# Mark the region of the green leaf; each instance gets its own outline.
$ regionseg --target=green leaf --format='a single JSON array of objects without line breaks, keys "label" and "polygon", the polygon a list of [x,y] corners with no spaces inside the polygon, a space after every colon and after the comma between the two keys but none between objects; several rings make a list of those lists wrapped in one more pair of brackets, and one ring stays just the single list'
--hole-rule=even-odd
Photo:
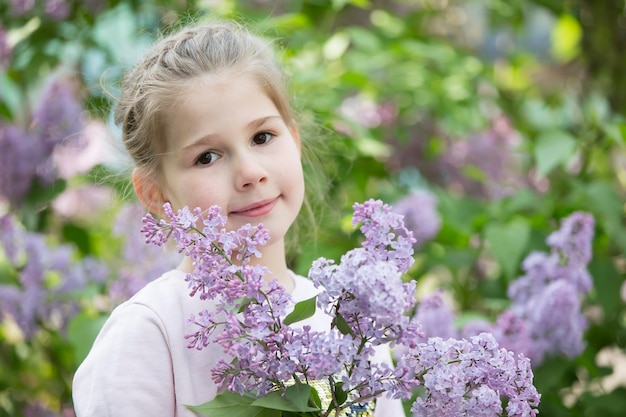
[{"label": "green leaf", "polygon": [[568,163],[576,150],[576,139],[563,130],[553,130],[542,133],[537,138],[534,151],[537,171],[536,173],[537,177],[542,178],[551,172],[556,166]]},{"label": "green leaf", "polygon": [[251,395],[241,395],[228,391],[216,396],[213,400],[197,406],[185,406],[195,412],[208,417],[280,417],[281,413],[277,410],[267,409],[251,405],[257,398]]},{"label": "green leaf", "polygon": [[317,396],[317,393],[310,385],[297,382],[297,383],[291,386],[287,387],[285,394],[288,400],[292,403],[299,409],[303,411],[320,411],[320,409],[316,408],[309,407],[309,400],[313,391]]},{"label": "green leaf", "polygon": [[501,265],[505,274],[508,279],[512,279],[516,272],[522,256],[527,246],[530,236],[530,227],[527,220],[522,218],[517,218],[506,224],[490,223],[485,230],[485,237],[489,245],[490,251],[494,254]]},{"label": "green leaf", "polygon": [[[343,389],[343,382],[339,382],[335,384],[334,389],[334,397],[337,403],[337,404],[341,405],[345,403],[348,398],[348,393],[344,390]],[[331,402],[329,406],[328,410],[331,410],[335,408],[333,403]]]},{"label": "green leaf", "polygon": [[284,324],[289,325],[293,323],[298,322],[313,316],[316,310],[316,301],[317,297],[315,295],[314,297],[298,302],[295,306],[293,311],[285,317],[284,321],[283,319]]},{"label": "green leaf", "polygon": [[252,301],[253,300],[247,297],[244,297],[238,300],[238,301],[240,304],[239,309],[238,307],[237,313],[241,313],[244,312],[247,307]]},{"label": "green leaf", "polygon": [[308,406],[308,401],[311,387],[302,383],[288,387],[284,396],[282,391],[274,391],[262,397],[258,398],[250,404],[251,406],[255,406],[277,410],[293,412],[312,412],[321,411],[320,409]]},{"label": "green leaf", "polygon": [[333,325],[337,327],[337,328],[342,334],[347,335],[353,335],[352,329],[350,327],[345,319],[341,314],[337,312],[335,317],[333,320]]}]

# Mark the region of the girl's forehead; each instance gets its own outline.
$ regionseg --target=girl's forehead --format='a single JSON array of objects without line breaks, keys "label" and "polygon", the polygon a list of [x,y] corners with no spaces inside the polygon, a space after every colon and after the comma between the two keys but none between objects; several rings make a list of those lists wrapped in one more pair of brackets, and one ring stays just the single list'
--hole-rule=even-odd
[{"label": "girl's forehead", "polygon": [[218,82],[214,80],[198,79],[187,87],[183,93],[172,106],[165,124],[165,132],[168,150],[177,151],[205,137],[219,137],[238,134],[244,131],[253,130],[257,120],[282,120],[282,116],[275,103],[256,81],[248,77],[230,83]]}]

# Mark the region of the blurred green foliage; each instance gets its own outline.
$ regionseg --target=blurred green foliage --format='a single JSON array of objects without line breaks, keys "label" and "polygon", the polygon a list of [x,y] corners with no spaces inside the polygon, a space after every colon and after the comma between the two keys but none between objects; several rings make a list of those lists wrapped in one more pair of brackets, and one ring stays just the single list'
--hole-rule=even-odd
[{"label": "blurred green foliage", "polygon": [[[622,416],[626,405],[624,366],[626,340],[624,286],[626,239],[624,219],[626,176],[626,74],[623,70],[626,33],[626,3],[622,0],[593,1],[521,0],[340,0],[256,1],[106,0],[86,2],[65,0],[69,8],[63,19],[52,18],[41,3],[22,15],[11,12],[9,1],[0,4],[0,24],[12,49],[9,63],[0,74],[0,124],[27,123],[44,80],[61,68],[79,78],[82,103],[92,119],[108,122],[117,80],[162,29],[182,20],[221,16],[245,21],[269,36],[279,38],[302,123],[308,139],[329,173],[326,196],[311,196],[318,204],[316,238],[302,240],[291,260],[294,270],[305,275],[312,260],[320,256],[336,258],[356,244],[357,236],[347,223],[352,203],[374,197],[392,203],[414,189],[428,189],[437,196],[442,227],[438,235],[419,250],[411,275],[422,293],[437,286],[450,291],[461,320],[471,316],[493,317],[507,304],[506,287],[520,272],[520,261],[532,250],[545,250],[545,237],[557,227],[558,220],[577,210],[592,213],[597,221],[593,263],[594,289],[584,304],[591,324],[586,333],[587,350],[575,360],[554,357],[534,369],[536,384],[543,396],[539,412],[545,416]],[[31,403],[60,416],[71,412],[71,375],[89,347],[110,307],[105,286],[92,286],[76,295],[82,307],[66,332],[43,328],[30,340],[7,318],[0,328],[0,416],[40,415],[23,411]],[[113,267],[110,280],[116,279],[115,262],[121,245],[109,232],[114,212],[129,198],[127,179],[100,164],[87,173],[49,186],[33,187],[21,207],[0,206],[0,215],[11,210],[27,228],[77,246],[77,258],[92,255],[105,260]],[[83,184],[99,184],[118,190],[118,197],[98,220],[85,221],[59,216],[50,204],[62,191]],[[475,138],[494,133],[508,146],[479,148]],[[13,273],[0,256],[0,282],[7,282]]]}]

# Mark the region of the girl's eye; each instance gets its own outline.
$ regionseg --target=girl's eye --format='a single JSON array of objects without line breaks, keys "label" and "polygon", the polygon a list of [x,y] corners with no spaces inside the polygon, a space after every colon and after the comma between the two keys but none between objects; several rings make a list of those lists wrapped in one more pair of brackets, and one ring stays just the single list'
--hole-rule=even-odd
[{"label": "girl's eye", "polygon": [[196,160],[196,164],[201,165],[209,165],[213,163],[218,159],[218,155],[214,152],[208,151],[209,152],[202,153]]},{"label": "girl's eye", "polygon": [[256,134],[253,138],[253,143],[257,145],[262,145],[267,143],[275,136],[268,132],[263,132]]}]

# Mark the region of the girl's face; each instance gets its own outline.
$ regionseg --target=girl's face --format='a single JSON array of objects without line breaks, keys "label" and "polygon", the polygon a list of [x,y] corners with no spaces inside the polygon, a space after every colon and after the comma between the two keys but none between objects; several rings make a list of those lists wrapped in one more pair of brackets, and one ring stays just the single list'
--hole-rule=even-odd
[{"label": "girl's face", "polygon": [[228,217],[227,227],[232,231],[247,223],[255,224],[262,223],[269,230],[272,242],[281,241],[300,210],[304,195],[304,183],[300,155],[300,143],[297,130],[290,128],[275,106],[254,80],[249,77],[242,77],[227,83],[204,79],[193,80],[179,102],[172,107],[166,130],[167,152],[163,159],[164,181],[161,191],[164,199],[172,204],[175,209],[185,206],[206,208],[218,204]]}]

